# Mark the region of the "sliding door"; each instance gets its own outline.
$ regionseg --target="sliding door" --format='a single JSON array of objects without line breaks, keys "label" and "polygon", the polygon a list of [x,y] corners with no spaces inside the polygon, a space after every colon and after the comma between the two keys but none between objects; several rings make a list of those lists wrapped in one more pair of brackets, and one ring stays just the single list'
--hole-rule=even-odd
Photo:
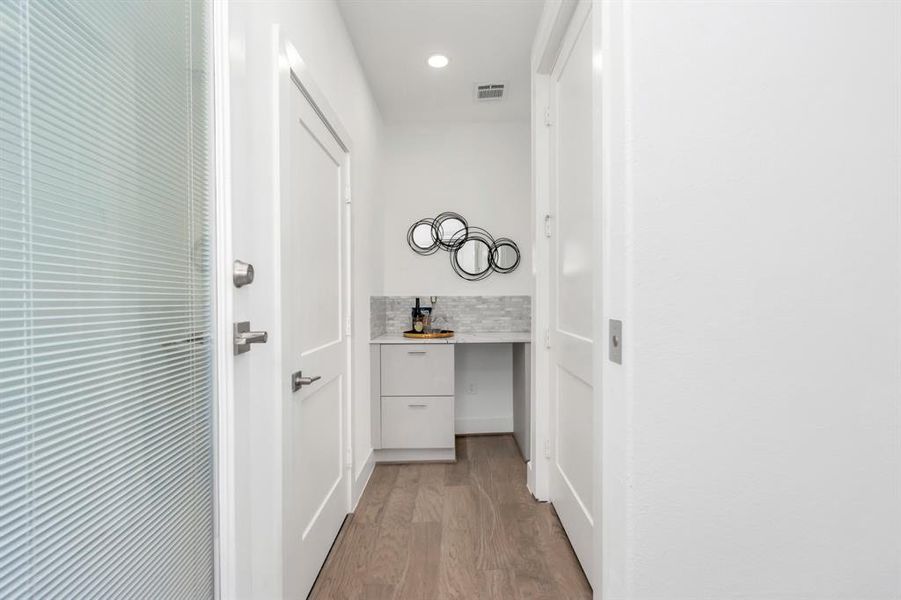
[{"label": "sliding door", "polygon": [[0,598],[200,598],[214,595],[213,472],[209,146],[207,6],[186,1],[4,0],[0,3]]}]

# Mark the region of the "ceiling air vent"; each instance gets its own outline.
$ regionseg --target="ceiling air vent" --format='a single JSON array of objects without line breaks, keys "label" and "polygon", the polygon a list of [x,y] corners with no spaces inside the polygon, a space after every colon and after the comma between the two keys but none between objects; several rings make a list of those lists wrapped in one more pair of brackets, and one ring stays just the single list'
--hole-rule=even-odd
[{"label": "ceiling air vent", "polygon": [[476,100],[480,102],[487,101],[498,101],[503,98],[505,90],[505,83],[487,83],[485,84],[477,84],[475,89],[476,95]]}]

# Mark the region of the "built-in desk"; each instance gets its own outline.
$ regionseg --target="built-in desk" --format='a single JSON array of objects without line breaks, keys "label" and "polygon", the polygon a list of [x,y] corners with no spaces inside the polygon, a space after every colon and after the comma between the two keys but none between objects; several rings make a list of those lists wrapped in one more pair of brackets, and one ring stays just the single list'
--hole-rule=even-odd
[{"label": "built-in desk", "polygon": [[461,344],[513,344],[513,386],[514,434],[525,458],[529,456],[530,406],[530,352],[531,334],[522,332],[490,332],[486,333],[458,333],[452,338],[424,340],[406,338],[401,334],[386,334],[371,339],[371,393],[372,439],[376,462],[455,461],[454,422],[454,346]]}]

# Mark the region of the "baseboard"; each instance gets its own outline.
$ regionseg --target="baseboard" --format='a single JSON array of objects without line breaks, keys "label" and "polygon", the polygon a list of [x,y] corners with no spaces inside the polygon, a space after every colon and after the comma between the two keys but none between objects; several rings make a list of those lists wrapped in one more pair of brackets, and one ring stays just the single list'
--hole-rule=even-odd
[{"label": "baseboard", "polygon": [[456,453],[455,448],[442,448],[440,449],[380,449],[374,450],[374,461],[378,463],[397,463],[420,462],[456,462]]},{"label": "baseboard", "polygon": [[533,471],[533,466],[532,461],[526,461],[527,475],[527,488],[532,496],[537,499],[533,483],[535,475]]},{"label": "baseboard", "polygon": [[357,505],[367,485],[373,471],[375,463],[374,458],[374,450],[371,450],[365,462],[360,470],[355,476],[352,484],[351,511],[355,511]]},{"label": "baseboard", "polygon": [[512,433],[513,429],[513,422],[512,415],[508,417],[480,418],[461,418],[455,419],[455,433],[459,435],[464,434],[494,433]]},{"label": "baseboard", "polygon": [[515,434],[513,436],[515,444],[524,462],[528,463],[530,459],[524,451],[523,453],[523,449],[520,445],[519,440]]}]

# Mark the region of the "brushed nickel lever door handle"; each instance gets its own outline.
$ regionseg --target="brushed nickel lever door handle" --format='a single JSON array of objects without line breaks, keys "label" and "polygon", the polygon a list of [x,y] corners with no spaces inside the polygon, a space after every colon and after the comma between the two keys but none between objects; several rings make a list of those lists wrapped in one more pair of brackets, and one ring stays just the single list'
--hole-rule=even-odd
[{"label": "brushed nickel lever door handle", "polygon": [[299,390],[306,385],[310,385],[315,382],[321,379],[321,376],[315,376],[305,377],[302,375],[302,371],[298,371],[292,374],[292,391],[295,392]]},{"label": "brushed nickel lever door handle", "polygon": [[251,349],[251,344],[266,343],[268,340],[268,333],[265,331],[250,331],[250,325],[249,321],[234,323],[234,333],[233,346],[234,354],[237,355],[247,352]]}]

